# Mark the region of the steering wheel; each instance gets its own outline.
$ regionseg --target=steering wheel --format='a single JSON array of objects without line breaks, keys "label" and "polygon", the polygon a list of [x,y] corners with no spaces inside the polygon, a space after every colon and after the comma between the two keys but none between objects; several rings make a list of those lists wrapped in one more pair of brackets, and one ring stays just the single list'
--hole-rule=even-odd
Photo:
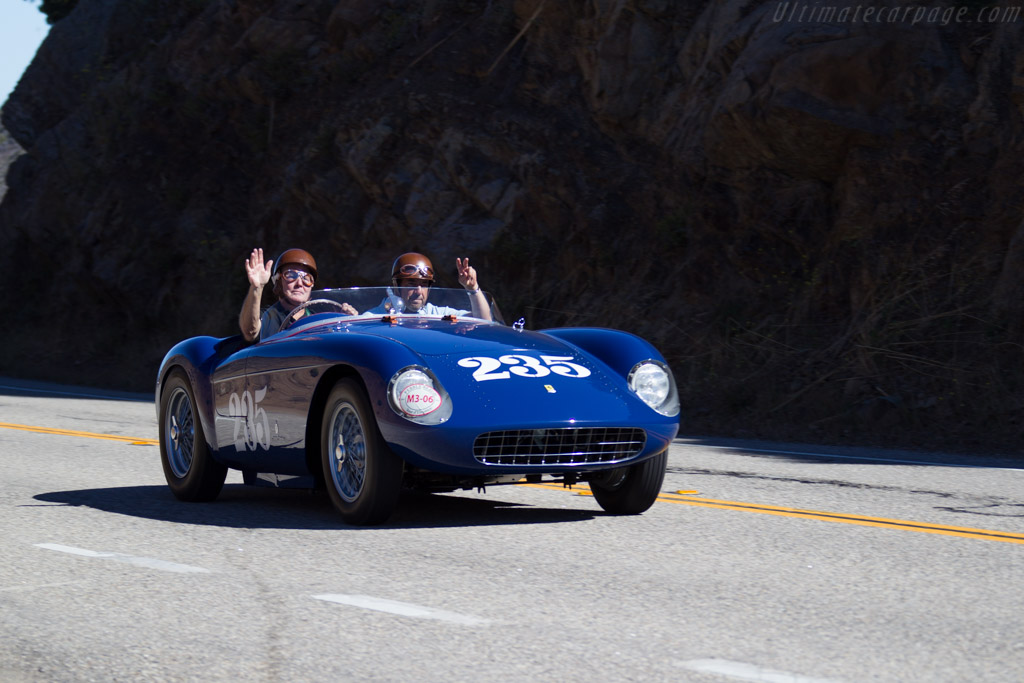
[{"label": "steering wheel", "polygon": [[[340,312],[345,315],[358,315],[358,312],[349,303],[341,303],[328,299],[316,299],[307,301],[301,304],[294,309],[287,315],[282,323],[279,331],[285,330],[303,318],[307,315],[306,311],[310,311],[309,315],[334,311]],[[321,310],[312,310],[315,308],[324,308]]]}]

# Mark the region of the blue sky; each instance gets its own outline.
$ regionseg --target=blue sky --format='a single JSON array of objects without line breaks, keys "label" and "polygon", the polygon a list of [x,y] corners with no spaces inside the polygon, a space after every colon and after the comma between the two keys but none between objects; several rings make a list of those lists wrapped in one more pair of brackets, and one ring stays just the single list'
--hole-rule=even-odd
[{"label": "blue sky", "polygon": [[0,0],[0,104],[4,103],[17,83],[21,75],[34,56],[40,44],[47,34],[50,27],[46,22],[45,17],[38,9],[38,3],[24,0]]}]

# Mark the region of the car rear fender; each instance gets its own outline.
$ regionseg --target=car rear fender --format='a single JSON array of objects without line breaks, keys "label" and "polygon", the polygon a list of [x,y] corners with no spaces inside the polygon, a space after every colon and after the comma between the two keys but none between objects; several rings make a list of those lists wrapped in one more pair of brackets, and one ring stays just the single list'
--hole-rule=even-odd
[{"label": "car rear fender", "polygon": [[179,369],[185,373],[190,384],[197,404],[195,408],[201,422],[205,439],[210,450],[215,453],[217,449],[213,439],[215,432],[215,407],[212,392],[211,376],[218,363],[231,354],[242,350],[249,344],[239,335],[225,338],[219,338],[206,336],[190,338],[179,343],[172,347],[165,356],[158,372],[155,394],[155,405],[158,423],[160,418],[160,401],[162,388],[168,377],[174,370]]}]

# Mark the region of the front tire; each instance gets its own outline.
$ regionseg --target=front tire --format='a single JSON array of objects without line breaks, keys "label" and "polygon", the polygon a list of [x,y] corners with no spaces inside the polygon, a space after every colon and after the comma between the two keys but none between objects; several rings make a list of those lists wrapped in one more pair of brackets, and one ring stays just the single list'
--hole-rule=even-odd
[{"label": "front tire", "polygon": [[347,523],[355,525],[370,525],[382,523],[392,514],[398,503],[403,473],[403,461],[389,449],[380,434],[368,401],[362,388],[353,379],[343,378],[334,386],[326,402],[321,437],[321,455],[325,483],[333,504]]},{"label": "front tire", "polygon": [[160,431],[159,435],[161,458],[165,478],[173,494],[180,500],[192,502],[208,502],[217,498],[226,478],[227,468],[214,460],[209,451],[200,420],[196,412],[196,403],[191,386],[184,372],[176,369],[164,384],[160,399]]},{"label": "front tire", "polygon": [[598,504],[606,511],[613,514],[630,515],[643,513],[651,507],[659,495],[667,464],[667,449],[654,457],[637,464],[613,470],[589,482],[591,490]]}]

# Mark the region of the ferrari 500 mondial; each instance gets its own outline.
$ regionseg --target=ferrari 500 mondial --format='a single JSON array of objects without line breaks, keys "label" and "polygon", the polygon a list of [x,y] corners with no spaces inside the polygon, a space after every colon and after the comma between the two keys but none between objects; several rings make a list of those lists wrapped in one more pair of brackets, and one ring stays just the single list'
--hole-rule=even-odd
[{"label": "ferrari 500 mondial", "polygon": [[527,481],[587,482],[601,508],[616,514],[638,514],[650,508],[659,493],[667,461],[667,450],[678,429],[679,402],[673,375],[660,354],[647,342],[626,332],[594,328],[563,328],[528,332],[521,323],[506,327],[491,297],[483,312],[464,290],[430,289],[430,308],[411,311],[391,287],[318,290],[272,334],[249,346],[239,337],[197,337],[180,342],[167,353],[158,373],[156,392],[163,469],[172,492],[183,501],[211,501],[220,493],[229,467],[242,471],[245,483],[279,486],[325,487],[344,519],[351,524],[380,524],[393,512],[403,488],[440,492]]}]

